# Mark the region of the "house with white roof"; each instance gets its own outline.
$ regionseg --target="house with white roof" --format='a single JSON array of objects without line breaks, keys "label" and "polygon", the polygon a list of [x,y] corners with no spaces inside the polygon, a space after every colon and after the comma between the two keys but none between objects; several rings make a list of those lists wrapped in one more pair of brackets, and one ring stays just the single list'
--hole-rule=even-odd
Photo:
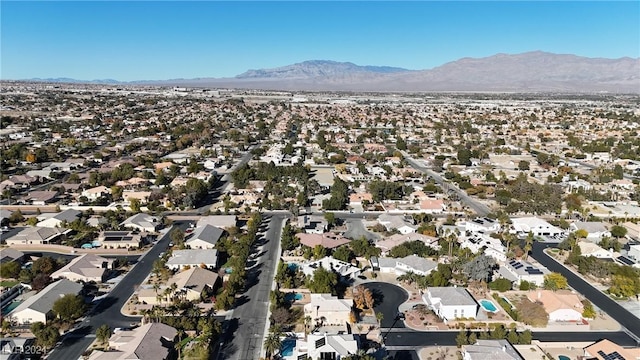
[{"label": "house with white roof", "polygon": [[9,238],[4,239],[7,245],[34,245],[49,244],[57,241],[65,237],[71,230],[57,227],[52,228],[44,227],[35,227],[29,226],[20,231],[20,232]]},{"label": "house with white roof", "polygon": [[491,233],[499,231],[501,227],[499,222],[495,220],[485,217],[481,218],[480,217],[467,221],[463,223],[466,231],[476,233],[480,233],[484,234],[487,233]]},{"label": "house with white roof", "polygon": [[361,274],[361,269],[343,261],[334,258],[330,256],[328,256],[318,260],[305,263],[301,265],[301,271],[306,275],[313,276],[313,274],[320,266],[326,270],[335,272],[342,277],[349,278],[354,278]]},{"label": "house with white roof", "polygon": [[403,258],[394,258],[386,257],[378,258],[378,265],[381,272],[386,273],[392,273],[398,276],[408,273],[413,273],[419,275],[425,276],[429,274],[438,267],[435,261],[414,255],[410,255]]},{"label": "house with white roof", "polygon": [[81,196],[85,196],[89,201],[94,201],[104,196],[111,194],[111,193],[110,189],[102,185],[84,190],[81,192]]},{"label": "house with white roof", "polygon": [[408,221],[406,217],[402,215],[391,215],[386,213],[382,214],[378,217],[378,222],[382,225],[389,231],[394,229],[398,230],[402,234],[406,234],[414,232],[418,228],[411,222],[413,221]]},{"label": "house with white roof", "polygon": [[592,242],[599,242],[604,237],[611,237],[611,232],[607,228],[604,223],[600,222],[575,222],[570,225],[570,231],[584,230],[588,233],[586,240]]},{"label": "house with white roof", "polygon": [[468,248],[475,254],[482,251],[485,255],[490,256],[498,261],[506,261],[506,248],[499,239],[480,233],[473,233],[469,236],[464,238],[460,243],[460,248]]},{"label": "house with white roof", "polygon": [[185,241],[185,245],[192,249],[214,249],[216,244],[221,237],[224,232],[225,231],[215,226],[207,225],[196,227],[192,233],[188,237]]},{"label": "house with white roof", "polygon": [[586,241],[580,241],[576,244],[580,247],[581,255],[586,257],[591,256],[602,259],[614,259],[615,255],[612,249],[605,249],[601,247],[595,243]]},{"label": "house with white roof", "polygon": [[167,260],[166,265],[169,269],[175,270],[179,270],[186,267],[201,267],[203,266],[210,269],[216,268],[218,256],[216,249],[202,249],[200,250],[188,249],[186,250],[174,250],[171,257]]},{"label": "house with white roof", "polygon": [[407,242],[417,241],[421,241],[427,246],[435,250],[439,250],[440,246],[437,238],[413,232],[414,233],[402,234],[395,234],[384,239],[376,241],[374,245],[381,250],[381,254],[384,256],[393,248],[397,246],[401,245]]},{"label": "house with white roof", "polygon": [[199,219],[196,225],[196,227],[207,225],[210,225],[224,229],[235,227],[237,223],[237,215],[210,215],[208,216],[204,216]]},{"label": "house with white roof", "polygon": [[462,356],[463,360],[484,360],[488,359],[495,360],[524,360],[525,358],[521,356],[519,352],[506,340],[502,339],[498,340],[482,339],[478,339],[475,344],[462,346]]},{"label": "house with white roof", "polygon": [[83,285],[66,279],[62,279],[50,284],[35,295],[31,296],[15,308],[8,316],[15,320],[20,324],[31,324],[37,322],[41,322],[46,323],[55,317],[52,311],[53,303],[65,295],[70,294],[78,295],[83,288]]},{"label": "house with white roof", "polygon": [[138,213],[128,218],[120,224],[122,226],[126,228],[135,229],[151,233],[156,232],[159,228],[161,224],[159,218],[155,216],[149,214],[143,213]]},{"label": "house with white roof", "polygon": [[[311,360],[321,360],[330,359],[339,360],[357,353],[359,346],[358,337],[353,334],[310,334],[307,336],[306,349],[307,358]],[[299,357],[305,353],[298,353]]]},{"label": "house with white roof", "polygon": [[304,315],[309,316],[318,322],[322,321],[323,325],[334,325],[338,326],[347,324],[350,320],[350,316],[353,306],[353,299],[340,299],[330,294],[322,294],[312,293],[310,296],[311,298],[309,303],[304,305]]},{"label": "house with white roof", "polygon": [[457,287],[428,287],[422,298],[426,305],[437,315],[446,322],[451,321],[457,318],[475,318],[478,310],[478,304],[465,288]]},{"label": "house with white roof", "polygon": [[61,278],[65,278],[72,281],[92,282],[100,283],[104,281],[109,269],[112,268],[113,263],[113,259],[109,259],[93,254],[82,254],[72,260],[62,268],[52,273],[51,278],[56,279]]},{"label": "house with white roof", "polygon": [[500,276],[509,280],[510,280],[519,286],[522,281],[526,281],[534,284],[539,287],[544,285],[544,276],[550,272],[545,268],[539,268],[528,262],[523,260],[513,259],[500,266],[498,272]]},{"label": "house with white roof", "polygon": [[37,219],[42,220],[37,223],[37,227],[47,227],[51,228],[62,227],[63,223],[70,223],[80,218],[82,211],[72,209],[68,209],[58,213],[47,213],[39,215]]},{"label": "house with white roof", "polygon": [[560,228],[555,226],[540,218],[536,217],[525,217],[521,218],[511,218],[512,224],[512,231],[510,232],[520,235],[527,235],[530,231],[535,236],[548,236],[561,235],[565,232]]}]

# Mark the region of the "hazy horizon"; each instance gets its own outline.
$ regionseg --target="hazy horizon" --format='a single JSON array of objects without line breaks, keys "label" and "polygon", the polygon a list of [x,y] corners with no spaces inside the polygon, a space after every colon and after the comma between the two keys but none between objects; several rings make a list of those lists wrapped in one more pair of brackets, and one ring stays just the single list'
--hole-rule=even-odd
[{"label": "hazy horizon", "polygon": [[2,79],[69,78],[82,80],[111,79],[122,81],[233,77],[250,69],[274,68],[310,60],[330,60],[365,65],[400,67],[413,70],[430,69],[464,57],[481,58],[501,53],[514,54],[536,51],[600,58],[640,57],[640,2],[314,2],[10,2],[2,2]]}]

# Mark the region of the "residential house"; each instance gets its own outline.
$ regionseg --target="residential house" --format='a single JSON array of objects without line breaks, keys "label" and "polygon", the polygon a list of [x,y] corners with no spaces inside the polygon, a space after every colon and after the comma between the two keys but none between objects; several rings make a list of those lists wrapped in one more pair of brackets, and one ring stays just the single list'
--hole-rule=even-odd
[{"label": "residential house", "polygon": [[5,209],[0,209],[0,226],[8,226],[10,222],[9,221],[10,218],[13,212]]},{"label": "residential house", "polygon": [[8,247],[5,247],[0,249],[0,265],[14,261],[19,263],[23,262],[25,258],[25,254],[21,251],[16,250]]},{"label": "residential house", "polygon": [[42,206],[47,205],[53,203],[57,200],[58,193],[55,191],[33,191],[29,193],[24,197],[23,196],[23,201],[28,204],[34,205],[38,205]]},{"label": "residential house", "polygon": [[106,280],[109,268],[110,270],[113,266],[113,259],[109,259],[93,254],[82,254],[72,260],[62,268],[52,273],[51,278],[56,279],[61,278],[65,278],[72,281],[92,282],[100,283]]},{"label": "residential house", "polygon": [[333,249],[345,244],[347,244],[351,241],[341,235],[334,233],[312,234],[303,233],[299,233],[295,235],[299,240],[301,244],[313,248],[318,245],[320,245],[327,249]]},{"label": "residential house", "polygon": [[584,348],[584,355],[585,359],[606,360],[636,360],[640,358],[640,347],[625,348],[607,339],[602,339]]},{"label": "residential house", "polygon": [[506,262],[506,247],[502,245],[501,241],[499,239],[480,233],[471,233],[471,235],[463,239],[460,243],[460,248],[468,248],[475,254],[482,251],[486,255],[491,257],[498,261]]},{"label": "residential house", "polygon": [[499,271],[499,275],[504,278],[510,280],[519,286],[522,281],[526,281],[534,284],[539,287],[543,286],[544,282],[544,277],[549,271],[545,268],[539,268],[524,260],[519,260],[513,259],[500,266]]},{"label": "residential house", "polygon": [[185,245],[192,249],[214,249],[216,244],[221,237],[224,232],[225,231],[215,226],[209,225],[203,225],[205,226],[196,227],[193,231],[188,237],[185,241]]},{"label": "residential house", "polygon": [[464,222],[465,230],[469,232],[476,233],[486,234],[496,232],[500,230],[500,225],[498,221],[488,218],[484,217],[482,218],[476,218],[472,220]]},{"label": "residential house", "polygon": [[[311,360],[339,360],[355,354],[357,353],[359,347],[358,336],[351,334],[325,334],[310,334],[307,336],[306,349],[307,358]],[[304,353],[298,352],[298,357],[304,355]]]},{"label": "residential house", "polygon": [[384,256],[393,248],[397,246],[401,245],[407,242],[417,241],[421,241],[427,246],[432,248],[435,250],[439,250],[440,246],[437,238],[413,232],[414,233],[402,234],[395,234],[384,239],[375,242],[375,246],[381,250],[381,254]]},{"label": "residential house", "polygon": [[89,360],[128,360],[132,359],[141,360],[168,360],[176,358],[174,347],[174,343],[177,333],[177,329],[162,323],[148,323],[132,330],[120,331],[115,332],[109,340],[109,347],[111,350],[107,352],[101,351],[94,351],[89,358]]},{"label": "residential house", "polygon": [[81,192],[81,196],[87,197],[88,201],[92,202],[97,200],[104,196],[111,194],[111,193],[110,189],[104,186],[99,186],[91,188],[85,190]]},{"label": "residential house", "polygon": [[429,214],[442,214],[447,208],[445,203],[443,199],[428,198],[430,199],[424,199],[419,202],[421,212]]},{"label": "residential house", "polygon": [[335,325],[339,326],[344,325],[350,322],[350,316],[353,306],[353,299],[340,299],[330,294],[324,294],[312,293],[310,296],[311,298],[309,303],[304,305],[304,315],[309,316],[317,322],[330,326]]},{"label": "residential house", "polygon": [[107,249],[117,249],[121,248],[126,249],[137,249],[142,245],[143,241],[141,234],[136,234],[132,232],[128,231],[102,231],[98,236],[96,242],[99,243],[102,248]]},{"label": "residential house", "polygon": [[202,268],[198,266],[194,266],[187,270],[178,273],[168,280],[167,284],[170,286],[175,283],[177,286],[176,292],[182,296],[187,300],[191,301],[200,299],[201,295],[204,290],[214,291],[220,286],[220,279],[218,274],[212,271]]},{"label": "residential house", "polygon": [[528,292],[527,297],[530,301],[542,303],[546,312],[549,314],[549,321],[560,322],[565,322],[570,321],[577,322],[582,320],[582,314],[584,307],[579,297],[574,293],[568,290],[562,290],[554,291],[541,289]]},{"label": "residential house", "polygon": [[498,340],[478,339],[475,344],[467,345],[462,345],[462,356],[463,360],[484,360],[488,359],[495,360],[524,360],[525,358],[521,356],[519,352],[506,340],[502,339]]},{"label": "residential house", "polygon": [[208,224],[222,229],[226,229],[237,226],[237,216],[233,215],[210,215],[208,216],[204,216],[199,219],[195,227],[203,226]]},{"label": "residential house", "polygon": [[62,228],[46,228],[29,226],[20,231],[20,232],[9,238],[5,239],[6,245],[39,245],[57,242],[65,237],[71,230]]},{"label": "residential house", "polygon": [[58,227],[62,227],[65,222],[70,223],[80,218],[82,214],[82,211],[72,209],[68,209],[58,213],[46,213],[42,214],[37,217],[40,220],[37,224],[38,227],[48,227],[53,228]]},{"label": "residential house", "polygon": [[139,213],[130,217],[123,221],[120,225],[126,228],[135,229],[146,232],[152,233],[157,231],[160,227],[161,223],[159,218],[145,213]]},{"label": "residential house", "polygon": [[402,234],[406,234],[414,232],[418,228],[413,223],[413,222],[406,217],[402,215],[391,215],[386,213],[382,214],[378,217],[378,222],[382,225],[389,231],[394,229],[398,230]]},{"label": "residential house", "polygon": [[586,257],[591,256],[602,259],[613,259],[615,256],[613,249],[605,249],[594,243],[585,241],[580,241],[576,244],[580,247],[581,255]]},{"label": "residential house", "polygon": [[384,273],[392,273],[398,276],[408,273],[413,273],[419,275],[425,276],[429,274],[438,267],[435,261],[414,255],[410,255],[403,258],[392,258],[386,257],[378,258],[378,266],[380,271]]},{"label": "residential house", "polygon": [[328,223],[325,218],[321,216],[309,215],[298,216],[298,227],[302,229],[305,233],[312,234],[322,234],[328,230]]},{"label": "residential house", "polygon": [[354,193],[349,195],[349,205],[352,206],[361,206],[364,204],[362,203],[368,204],[372,204],[373,202],[372,194],[370,193]]},{"label": "residential house", "polygon": [[83,285],[66,279],[62,279],[50,284],[35,295],[31,296],[15,308],[9,315],[9,316],[20,324],[30,324],[36,322],[41,322],[46,323],[54,318],[52,310],[53,304],[64,295],[71,294],[77,295],[81,292]]},{"label": "residential house", "polygon": [[314,261],[302,264],[301,268],[302,272],[306,275],[313,276],[313,274],[320,266],[326,270],[335,272],[342,277],[347,278],[354,278],[361,274],[361,269],[343,261],[328,256],[321,259]]},{"label": "residential house", "polygon": [[530,231],[535,236],[558,236],[563,234],[565,232],[560,228],[552,225],[546,221],[537,217],[525,217],[521,218],[512,218],[512,232],[521,235],[527,235]]},{"label": "residential house", "polygon": [[124,202],[126,203],[130,203],[132,199],[137,199],[139,200],[141,205],[142,205],[146,204],[151,194],[151,192],[147,191],[123,191],[122,196]]},{"label": "residential house", "polygon": [[628,255],[638,262],[640,262],[640,244],[630,244],[629,247]]},{"label": "residential house", "polygon": [[188,267],[201,267],[203,266],[210,269],[216,268],[218,256],[216,249],[206,249],[198,250],[188,249],[186,250],[174,250],[171,257],[167,260],[166,265],[169,269],[178,270]]},{"label": "residential house", "polygon": [[478,310],[478,304],[465,288],[457,287],[428,287],[422,298],[426,305],[437,315],[446,322],[459,318],[475,318]]},{"label": "residential house", "polygon": [[607,228],[602,222],[575,222],[570,225],[570,231],[584,230],[588,233],[586,240],[595,243],[600,241],[604,237],[611,237],[611,232]]}]

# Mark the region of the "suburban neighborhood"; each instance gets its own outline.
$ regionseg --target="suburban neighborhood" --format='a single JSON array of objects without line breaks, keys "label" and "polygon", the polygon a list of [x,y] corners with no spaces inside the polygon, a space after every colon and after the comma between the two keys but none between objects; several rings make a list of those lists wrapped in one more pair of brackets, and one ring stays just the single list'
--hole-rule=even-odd
[{"label": "suburban neighborhood", "polygon": [[640,360],[640,115],[637,96],[620,95],[455,94],[298,93],[294,92],[2,81],[0,109],[2,147],[0,280],[2,313],[0,359],[314,359],[479,359]]}]

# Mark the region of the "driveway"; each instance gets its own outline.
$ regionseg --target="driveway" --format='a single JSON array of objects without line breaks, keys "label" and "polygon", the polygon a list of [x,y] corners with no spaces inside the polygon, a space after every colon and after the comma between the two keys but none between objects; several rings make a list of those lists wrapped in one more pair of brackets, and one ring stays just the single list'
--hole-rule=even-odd
[{"label": "driveway", "polygon": [[374,241],[379,239],[380,237],[379,235],[371,232],[366,229],[361,219],[346,219],[345,223],[347,227],[347,231],[342,235],[351,239],[359,239],[363,237],[370,241]]},{"label": "driveway", "polygon": [[[371,290],[374,296],[375,302],[374,311],[383,313],[383,318],[381,324],[383,328],[389,328],[393,325],[395,316],[398,314],[400,305],[408,300],[408,296],[406,290],[394,284],[379,282],[369,282],[362,285]],[[405,326],[403,321],[397,321],[393,328],[404,328]]]}]

